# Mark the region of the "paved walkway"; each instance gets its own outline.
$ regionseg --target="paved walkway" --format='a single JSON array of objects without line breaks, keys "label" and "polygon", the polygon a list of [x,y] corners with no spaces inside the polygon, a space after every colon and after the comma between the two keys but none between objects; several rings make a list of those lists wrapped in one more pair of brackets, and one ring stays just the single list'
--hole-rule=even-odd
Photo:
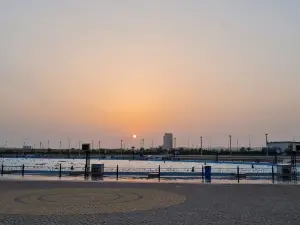
[{"label": "paved walkway", "polygon": [[123,224],[131,225],[136,224],[161,224],[165,225],[200,224],[246,224],[300,224],[300,203],[299,186],[279,185],[257,185],[243,184],[239,185],[211,184],[170,184],[148,183],[120,183],[45,181],[0,181],[0,224],[48,225],[73,224],[89,225],[104,224],[108,225]]}]

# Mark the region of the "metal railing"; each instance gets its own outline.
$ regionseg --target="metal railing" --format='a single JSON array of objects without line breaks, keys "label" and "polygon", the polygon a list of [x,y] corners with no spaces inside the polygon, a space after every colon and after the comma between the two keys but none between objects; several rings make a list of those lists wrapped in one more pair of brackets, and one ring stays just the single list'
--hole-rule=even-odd
[{"label": "metal railing", "polygon": [[[236,180],[238,183],[243,180],[251,180],[264,179],[272,182],[273,184],[278,179],[277,174],[277,167],[273,166],[269,168],[241,168],[238,166],[235,168],[211,168],[211,172],[206,171],[205,166],[199,167],[194,167],[190,169],[184,168],[161,168],[160,166],[156,168],[138,168],[120,167],[117,165],[114,167],[104,167],[104,177],[116,177],[117,181],[121,177],[137,177],[148,178],[152,175],[160,180],[160,178],[173,178],[198,179],[205,181],[215,179],[221,179]],[[84,176],[85,170],[84,166],[71,166],[66,167],[61,164],[56,164],[55,166],[51,167],[43,165],[35,166],[28,166],[22,165],[14,166],[10,166],[2,164],[0,168],[0,172],[1,176],[11,174],[20,175],[23,177],[26,175],[48,175],[61,177],[64,176]],[[295,179],[300,178],[300,172],[296,171],[291,177],[291,179]]]}]

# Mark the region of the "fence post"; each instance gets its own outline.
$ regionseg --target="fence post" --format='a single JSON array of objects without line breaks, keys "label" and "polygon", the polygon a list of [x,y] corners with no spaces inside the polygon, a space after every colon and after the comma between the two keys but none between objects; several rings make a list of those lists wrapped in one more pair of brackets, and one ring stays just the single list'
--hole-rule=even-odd
[{"label": "fence post", "polygon": [[4,172],[4,165],[2,163],[1,170],[1,176],[3,176]]},{"label": "fence post", "polygon": [[272,164],[272,182],[274,185],[274,168]]},{"label": "fence post", "polygon": [[202,181],[204,181],[204,166],[202,164]]},{"label": "fence post", "polygon": [[116,177],[117,181],[118,180],[119,174],[119,166],[117,164]]},{"label": "fence post", "polygon": [[22,168],[22,177],[24,177],[24,173],[25,167],[23,163]]},{"label": "fence post", "polygon": [[238,184],[240,180],[239,167],[239,166],[237,166],[237,174]]},{"label": "fence post", "polygon": [[63,176],[62,175],[62,168],[60,163],[59,172],[59,177]]},{"label": "fence post", "polygon": [[160,177],[161,176],[160,172],[161,174],[160,169],[160,164],[158,170],[158,177],[160,182]]},{"label": "fence post", "polygon": [[85,168],[84,177],[87,178],[87,165],[86,163]]}]

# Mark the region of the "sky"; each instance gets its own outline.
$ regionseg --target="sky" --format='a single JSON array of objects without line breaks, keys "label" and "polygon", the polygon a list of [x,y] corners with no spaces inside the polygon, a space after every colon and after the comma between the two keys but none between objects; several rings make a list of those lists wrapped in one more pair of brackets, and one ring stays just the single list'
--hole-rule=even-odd
[{"label": "sky", "polygon": [[[202,135],[204,146],[228,146],[229,135],[242,146],[248,146],[250,137],[252,146],[262,146],[266,143],[264,134],[268,132],[270,141],[300,139],[300,63],[300,1],[296,0],[230,0],[226,1],[218,0],[163,0],[94,0],[86,1],[72,0],[50,1],[28,0],[1,0],[0,8],[0,146],[14,146],[46,144],[48,139],[52,148],[58,147],[61,140],[65,148],[70,137],[72,147],[76,147],[79,141],[90,143],[94,140],[95,146],[101,141],[101,147],[119,148],[121,138],[127,147],[134,145],[138,148],[140,139],[145,138],[145,147],[161,145],[164,132],[172,132],[177,140],[177,146],[198,147]],[[132,139],[133,134],[137,134],[137,140]]]}]

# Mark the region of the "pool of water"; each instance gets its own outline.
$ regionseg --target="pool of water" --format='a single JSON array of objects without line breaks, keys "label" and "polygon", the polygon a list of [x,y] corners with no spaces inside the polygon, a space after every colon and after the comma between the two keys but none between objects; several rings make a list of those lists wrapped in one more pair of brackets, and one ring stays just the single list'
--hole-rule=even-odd
[{"label": "pool of water", "polygon": [[[118,165],[120,170],[125,169],[132,171],[140,169],[156,169],[160,166],[162,170],[170,172],[174,172],[178,171],[185,172],[191,172],[193,167],[195,172],[199,172],[202,171],[202,166],[207,165],[212,167],[212,172],[225,172],[236,171],[238,166],[241,172],[256,172],[260,170],[266,173],[270,173],[272,169],[272,164],[264,163],[239,163],[217,162],[219,163],[213,162],[177,161],[165,161],[125,160],[101,159],[91,159],[91,164],[104,164],[106,169],[114,169]],[[26,170],[38,170],[49,171],[58,170],[61,164],[62,170],[75,170],[82,171],[85,165],[85,159],[60,159],[34,158],[0,158],[0,165],[2,164],[6,167],[20,167],[24,164]]]}]

